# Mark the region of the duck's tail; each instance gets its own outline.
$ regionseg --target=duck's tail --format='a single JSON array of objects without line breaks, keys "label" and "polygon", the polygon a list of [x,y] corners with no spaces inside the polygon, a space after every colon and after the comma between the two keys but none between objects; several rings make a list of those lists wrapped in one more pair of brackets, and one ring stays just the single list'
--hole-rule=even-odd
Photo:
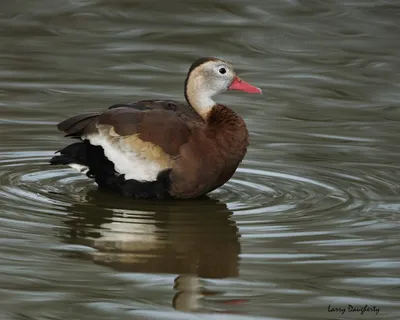
[{"label": "duck's tail", "polygon": [[115,175],[114,164],[106,158],[102,147],[92,145],[86,140],[80,142],[74,143],[58,151],[59,155],[54,156],[50,161],[50,165],[67,165],[85,174],[89,177],[95,177],[96,175],[103,174]]}]

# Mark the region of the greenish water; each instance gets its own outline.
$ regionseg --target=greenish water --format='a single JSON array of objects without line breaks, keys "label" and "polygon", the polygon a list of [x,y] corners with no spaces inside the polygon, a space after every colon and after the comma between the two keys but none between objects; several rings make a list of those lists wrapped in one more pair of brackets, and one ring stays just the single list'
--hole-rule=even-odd
[{"label": "greenish water", "polygon": [[[34,1],[20,0],[0,3],[0,319],[97,319],[399,319],[400,177],[399,112],[400,90],[400,5],[397,1],[335,1],[277,0],[164,2],[160,1],[50,0]],[[250,132],[251,144],[246,158],[232,179],[205,199],[186,202],[152,202],[121,198],[99,192],[90,180],[69,169],[50,167],[47,162],[54,152],[70,142],[57,132],[55,124],[76,113],[102,110],[113,104],[149,98],[183,99],[183,81],[189,65],[200,56],[215,56],[231,61],[243,79],[263,89],[265,95],[257,96],[230,92],[219,96],[218,101],[231,107],[244,117]],[[349,304],[355,307],[375,306],[380,312],[350,312]],[[330,308],[347,308],[343,315]]]}]

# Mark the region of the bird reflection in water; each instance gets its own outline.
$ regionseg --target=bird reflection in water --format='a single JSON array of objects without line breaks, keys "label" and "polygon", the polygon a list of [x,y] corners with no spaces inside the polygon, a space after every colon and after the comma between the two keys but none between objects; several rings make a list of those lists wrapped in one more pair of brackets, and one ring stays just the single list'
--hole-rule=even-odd
[{"label": "bird reflection in water", "polygon": [[[238,229],[231,217],[232,213],[225,204],[207,197],[197,200],[161,202],[141,201],[117,197],[103,193],[99,190],[94,190],[86,195],[87,202],[73,205],[65,222],[68,227],[62,236],[67,243],[88,246],[97,250],[86,253],[79,253],[80,258],[91,259],[94,263],[106,266],[121,272],[167,274],[177,274],[173,285],[176,292],[172,304],[175,309],[183,311],[201,312],[204,308],[201,301],[206,296],[219,294],[203,288],[201,278],[220,279],[238,276],[240,246]],[[230,302],[225,300],[220,302]]]}]

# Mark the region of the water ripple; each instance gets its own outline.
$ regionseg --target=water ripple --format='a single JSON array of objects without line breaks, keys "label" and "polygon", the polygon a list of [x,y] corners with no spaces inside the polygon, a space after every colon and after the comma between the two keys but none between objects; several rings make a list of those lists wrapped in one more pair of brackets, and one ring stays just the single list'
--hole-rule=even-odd
[{"label": "water ripple", "polygon": [[[276,223],[286,220],[292,223],[303,222],[314,223],[321,219],[326,223],[344,224],[351,217],[353,224],[364,219],[359,213],[374,214],[379,209],[387,213],[390,205],[395,212],[398,206],[396,195],[399,187],[393,175],[385,173],[391,170],[395,173],[399,172],[399,167],[376,165],[365,163],[343,163],[335,168],[325,165],[313,165],[284,162],[266,164],[248,159],[238,170],[234,177],[221,188],[210,194],[210,196],[226,204],[229,209],[235,212],[235,217],[256,223],[272,221]],[[53,153],[34,151],[31,152],[14,152],[0,153],[0,178],[1,184],[0,195],[9,207],[26,209],[31,212],[45,212],[55,214],[65,214],[65,209],[78,203],[90,203],[91,198],[86,195],[97,188],[92,181],[68,168],[51,167],[46,163]],[[276,230],[283,238],[290,235],[280,230]],[[382,204],[382,193],[390,203]],[[174,210],[183,210],[174,203],[171,207]],[[149,210],[158,205],[147,203]],[[351,212],[357,212],[357,216],[351,216]],[[118,205],[113,210],[118,213]],[[119,202],[115,198],[114,205]]]}]

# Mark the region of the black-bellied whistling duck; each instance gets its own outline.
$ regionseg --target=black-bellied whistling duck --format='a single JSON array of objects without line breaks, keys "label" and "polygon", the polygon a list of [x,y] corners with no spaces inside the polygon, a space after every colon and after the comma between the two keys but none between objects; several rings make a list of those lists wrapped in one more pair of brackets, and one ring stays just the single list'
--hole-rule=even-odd
[{"label": "black-bellied whistling duck", "polygon": [[141,198],[194,198],[205,194],[219,187],[229,180],[244,157],[248,144],[248,131],[242,118],[229,108],[214,101],[211,97],[225,90],[236,90],[251,93],[261,93],[262,91],[237,77],[230,63],[214,58],[201,58],[194,62],[190,68],[185,81],[185,97],[189,105],[174,101],[147,100],[134,103],[113,105],[104,113],[88,113],[74,116],[58,124],[58,129],[68,135],[82,140],[59,150],[60,155],[54,156],[49,163],[68,165],[95,179],[99,187],[115,191],[123,195]]}]

